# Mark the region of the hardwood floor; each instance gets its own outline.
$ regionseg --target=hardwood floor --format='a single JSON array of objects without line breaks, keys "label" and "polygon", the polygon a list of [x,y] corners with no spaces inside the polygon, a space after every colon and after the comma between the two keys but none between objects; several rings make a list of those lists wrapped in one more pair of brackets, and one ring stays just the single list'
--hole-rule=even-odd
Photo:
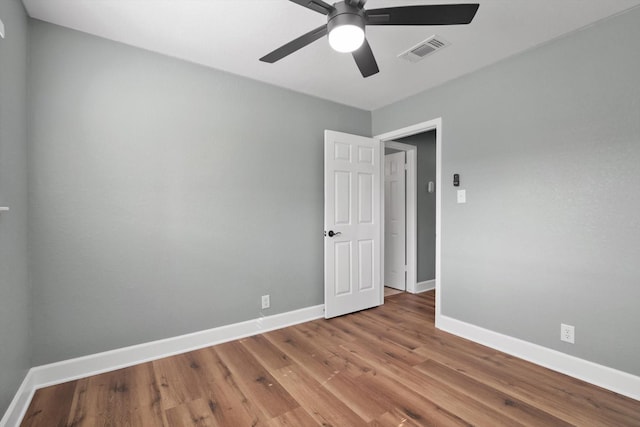
[{"label": "hardwood floor", "polygon": [[390,287],[385,286],[384,289],[384,296],[385,298],[389,296],[395,295],[404,292]]},{"label": "hardwood floor", "polygon": [[22,426],[334,426],[491,426],[640,426],[640,402],[613,393],[434,329],[434,292],[418,295],[398,294],[386,298],[384,306],[329,320],[319,320],[208,348],[38,390],[23,421]]}]

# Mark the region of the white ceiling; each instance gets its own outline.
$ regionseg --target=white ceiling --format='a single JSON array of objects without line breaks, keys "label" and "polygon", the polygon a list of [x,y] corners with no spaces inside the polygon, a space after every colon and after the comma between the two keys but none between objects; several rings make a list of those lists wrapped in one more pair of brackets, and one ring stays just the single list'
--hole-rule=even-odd
[{"label": "white ceiling", "polygon": [[[640,4],[640,0],[471,0],[481,5],[471,25],[453,26],[405,27],[376,26],[367,27],[367,36],[380,68],[380,73],[366,79],[362,78],[350,54],[342,54],[332,51],[325,37],[275,64],[262,63],[257,60],[270,51],[326,22],[325,16],[285,0],[23,0],[31,17],[142,48],[363,109],[373,110],[440,84]],[[453,44],[416,64],[396,58],[398,54],[435,33]],[[369,0],[366,9],[406,5],[450,3],[464,3],[466,0]]]}]

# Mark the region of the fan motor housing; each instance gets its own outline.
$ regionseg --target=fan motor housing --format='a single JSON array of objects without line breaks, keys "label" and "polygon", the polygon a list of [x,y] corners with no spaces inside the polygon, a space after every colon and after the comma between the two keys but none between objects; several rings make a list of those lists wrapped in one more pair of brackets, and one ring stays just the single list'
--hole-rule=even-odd
[{"label": "fan motor housing", "polygon": [[340,2],[335,4],[332,12],[328,14],[328,18],[327,29],[329,33],[336,27],[346,25],[354,25],[360,27],[364,32],[366,19],[364,10],[350,5],[344,2]]}]

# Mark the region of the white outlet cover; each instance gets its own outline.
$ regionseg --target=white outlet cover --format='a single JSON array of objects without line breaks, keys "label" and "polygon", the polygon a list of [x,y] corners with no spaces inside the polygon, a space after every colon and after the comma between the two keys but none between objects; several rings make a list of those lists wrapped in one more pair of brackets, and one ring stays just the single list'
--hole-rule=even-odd
[{"label": "white outlet cover", "polygon": [[1,19],[0,22],[0,36],[1,38],[5,38],[5,29],[4,24]]},{"label": "white outlet cover", "polygon": [[575,343],[575,327],[571,325],[561,324],[561,338],[560,336],[561,341],[564,341],[570,343]]}]

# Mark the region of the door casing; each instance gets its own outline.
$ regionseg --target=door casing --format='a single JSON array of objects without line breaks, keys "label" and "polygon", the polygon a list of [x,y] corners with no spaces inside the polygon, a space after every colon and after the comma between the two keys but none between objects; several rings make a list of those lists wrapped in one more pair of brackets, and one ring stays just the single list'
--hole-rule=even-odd
[{"label": "door casing", "polygon": [[[436,228],[435,271],[436,305],[435,311],[436,327],[441,313],[441,229],[442,223],[441,219],[442,203],[442,118],[437,118],[426,121],[378,135],[373,137],[382,141],[385,147],[397,148],[398,143],[393,140],[433,130],[436,130]],[[417,215],[416,154],[415,147],[411,146],[415,149],[407,151],[407,163],[413,160],[412,177],[407,172],[407,260],[408,264],[407,277],[407,292],[416,292],[417,274],[417,248],[416,233]],[[380,265],[381,269],[381,277],[384,277],[384,251]],[[384,204],[382,204],[381,213],[381,228],[384,223]],[[381,286],[381,300],[384,301],[384,288]],[[381,200],[384,200],[384,185],[381,189]],[[384,161],[384,150],[381,150],[382,162]],[[408,241],[411,236],[414,242]],[[380,233],[384,240],[384,232]],[[410,199],[413,205],[409,207]],[[409,153],[414,153],[411,157]],[[413,227],[410,232],[409,227]],[[404,146],[409,144],[400,144]]]}]

